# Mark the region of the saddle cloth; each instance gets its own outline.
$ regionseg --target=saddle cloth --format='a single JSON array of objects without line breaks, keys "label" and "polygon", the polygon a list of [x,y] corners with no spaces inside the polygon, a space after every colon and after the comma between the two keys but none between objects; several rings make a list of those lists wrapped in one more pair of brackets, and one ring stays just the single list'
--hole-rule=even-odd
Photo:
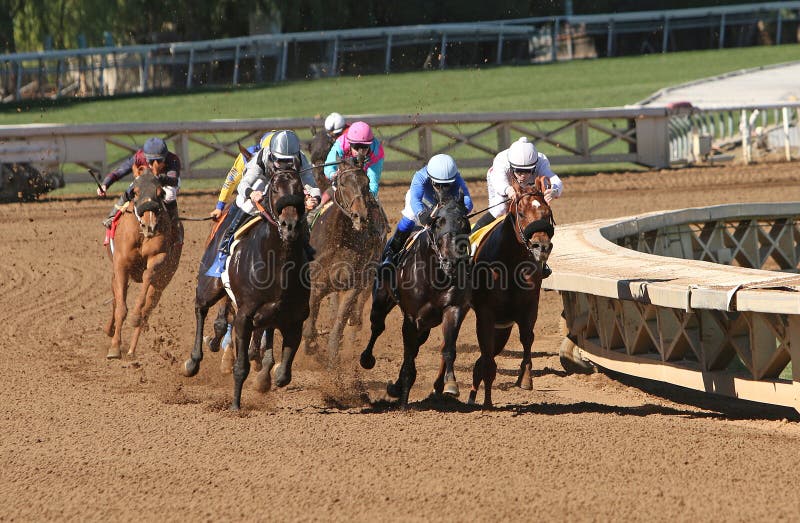
[{"label": "saddle cloth", "polygon": [[117,211],[112,221],[112,224],[110,228],[106,229],[105,238],[103,244],[104,246],[111,245],[112,255],[113,253],[113,241],[120,218],[130,205],[130,201],[128,201],[119,209]]},{"label": "saddle cloth", "polygon": [[495,228],[505,217],[504,215],[497,218],[492,222],[470,234],[469,240],[471,249],[471,256],[474,256],[477,251],[478,247],[487,234]]}]

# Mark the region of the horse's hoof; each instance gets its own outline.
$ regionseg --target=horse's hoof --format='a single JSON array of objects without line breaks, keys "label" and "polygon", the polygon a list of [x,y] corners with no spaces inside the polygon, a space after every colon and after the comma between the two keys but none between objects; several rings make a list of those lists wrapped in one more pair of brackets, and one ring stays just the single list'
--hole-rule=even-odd
[{"label": "horse's hoof", "polygon": [[559,356],[562,367],[568,374],[591,374],[596,371],[592,363],[582,358],[577,346],[568,338],[564,338],[559,349]]},{"label": "horse's hoof", "polygon": [[185,361],[183,368],[183,375],[186,377],[193,377],[198,373],[199,369],[199,363],[191,359]]},{"label": "horse's hoof", "polygon": [[110,349],[106,356],[106,358],[110,360],[113,359],[121,359],[121,353],[119,349]]},{"label": "horse's hoof", "polygon": [[368,353],[363,352],[360,357],[360,364],[362,368],[369,370],[374,368],[376,361],[375,357],[371,354],[366,354]]},{"label": "horse's hoof", "polygon": [[476,401],[477,391],[475,390],[471,390],[469,394],[468,401],[466,402],[470,405],[475,405]]},{"label": "horse's hoof", "polygon": [[270,391],[272,381],[269,369],[263,369],[256,374],[255,387],[258,392],[264,393]]},{"label": "horse's hoof", "polygon": [[290,371],[285,373],[277,373],[275,379],[275,385],[280,388],[285,386],[289,384],[292,378]]},{"label": "horse's hoof", "polygon": [[458,397],[460,393],[459,388],[456,382],[449,382],[444,385],[443,394],[449,396],[456,398]]},{"label": "horse's hoof", "polygon": [[521,389],[526,390],[531,390],[533,389],[532,384],[532,380],[529,375],[528,377],[522,377],[516,381],[516,386]]},{"label": "horse's hoof", "polygon": [[389,396],[393,398],[399,398],[401,394],[400,386],[396,383],[391,382],[387,384],[386,391]]},{"label": "horse's hoof", "polygon": [[232,403],[229,409],[229,410],[233,412],[238,412],[240,409],[240,405],[236,403]]}]

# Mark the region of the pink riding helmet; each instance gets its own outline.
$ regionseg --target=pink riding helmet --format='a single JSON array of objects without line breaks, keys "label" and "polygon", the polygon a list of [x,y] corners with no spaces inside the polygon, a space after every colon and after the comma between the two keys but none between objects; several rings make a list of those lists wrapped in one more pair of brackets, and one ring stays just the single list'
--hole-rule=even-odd
[{"label": "pink riding helmet", "polygon": [[352,124],[347,131],[347,139],[349,143],[371,144],[374,138],[373,133],[368,123],[361,121],[357,121]]}]

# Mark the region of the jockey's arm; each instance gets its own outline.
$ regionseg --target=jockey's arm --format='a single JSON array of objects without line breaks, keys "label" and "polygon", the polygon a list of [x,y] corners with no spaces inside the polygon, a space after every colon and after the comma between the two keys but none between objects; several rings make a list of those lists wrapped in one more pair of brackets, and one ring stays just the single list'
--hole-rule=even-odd
[{"label": "jockey's arm", "polygon": [[456,179],[457,186],[462,192],[464,196],[464,204],[468,212],[472,211],[474,205],[468,188],[460,173],[459,173]]},{"label": "jockey's arm", "polygon": [[335,164],[338,158],[344,157],[344,153],[338,140],[336,141],[328,153],[325,163],[330,165],[326,165],[323,170],[325,175],[328,180],[332,180],[335,176],[339,166]]},{"label": "jockey's arm", "polygon": [[[304,187],[304,191],[307,198],[306,207],[310,210],[316,207],[321,202],[321,192],[317,185],[311,165],[306,156],[301,152],[301,160],[300,177]],[[313,198],[313,202],[307,201]]]},{"label": "jockey's arm", "polygon": [[135,154],[124,161],[115,169],[106,175],[101,184],[106,190],[115,182],[132,172],[135,161]]},{"label": "jockey's arm", "polygon": [[379,183],[382,173],[384,161],[382,157],[381,159],[367,168],[367,174],[369,181],[369,188],[372,195],[377,197],[379,189]]},{"label": "jockey's arm", "polygon": [[558,198],[562,195],[563,189],[563,183],[559,177],[552,171],[549,160],[544,154],[539,153],[539,161],[537,167],[536,174],[547,178],[550,184],[550,189],[552,198]]},{"label": "jockey's arm", "polygon": [[238,192],[243,195],[245,199],[249,199],[254,186],[258,180],[263,179],[265,175],[260,166],[257,160],[260,155],[254,155],[246,165],[245,171],[238,185]]},{"label": "jockey's arm", "polygon": [[505,157],[505,153],[501,152],[494,159],[492,166],[487,174],[487,190],[489,193],[504,198],[508,197],[510,185],[508,172],[511,167]]},{"label": "jockey's arm", "polygon": [[409,191],[410,193],[410,203],[413,213],[418,216],[420,213],[427,210],[427,206],[423,202],[425,187],[425,183],[428,179],[427,172],[423,169],[414,174]]}]

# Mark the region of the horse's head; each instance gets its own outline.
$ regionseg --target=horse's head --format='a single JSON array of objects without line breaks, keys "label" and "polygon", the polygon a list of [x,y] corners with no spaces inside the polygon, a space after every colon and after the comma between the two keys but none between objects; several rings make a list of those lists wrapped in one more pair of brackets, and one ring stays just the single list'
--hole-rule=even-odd
[{"label": "horse's head", "polygon": [[430,230],[432,239],[432,246],[436,254],[440,268],[449,275],[453,274],[459,264],[466,263],[470,260],[469,238],[470,226],[463,194],[460,190],[457,195],[443,199],[431,214]]},{"label": "horse's head", "polygon": [[552,239],[554,232],[554,221],[551,208],[545,201],[543,179],[539,177],[534,185],[527,185],[521,186],[512,180],[512,185],[517,192],[517,199],[511,203],[509,213],[514,222],[515,234],[517,239],[525,248],[541,270],[548,258],[553,246]]},{"label": "horse's head", "polygon": [[148,166],[140,169],[140,173],[133,183],[133,190],[134,196],[133,200],[134,212],[140,224],[142,234],[147,238],[154,236],[158,226],[160,216],[165,209],[163,201],[164,197],[164,190],[159,181]]},{"label": "horse's head", "polygon": [[281,239],[285,242],[292,241],[298,237],[305,213],[305,199],[303,186],[298,173],[294,170],[275,170],[269,179],[265,193],[266,210],[269,219],[273,221],[278,228]]},{"label": "horse's head", "polygon": [[344,164],[339,170],[335,184],[335,190],[333,199],[335,203],[345,215],[349,217],[352,222],[354,230],[361,231],[366,225],[369,219],[369,204],[373,201],[369,189],[369,180],[363,168],[350,164]]}]

